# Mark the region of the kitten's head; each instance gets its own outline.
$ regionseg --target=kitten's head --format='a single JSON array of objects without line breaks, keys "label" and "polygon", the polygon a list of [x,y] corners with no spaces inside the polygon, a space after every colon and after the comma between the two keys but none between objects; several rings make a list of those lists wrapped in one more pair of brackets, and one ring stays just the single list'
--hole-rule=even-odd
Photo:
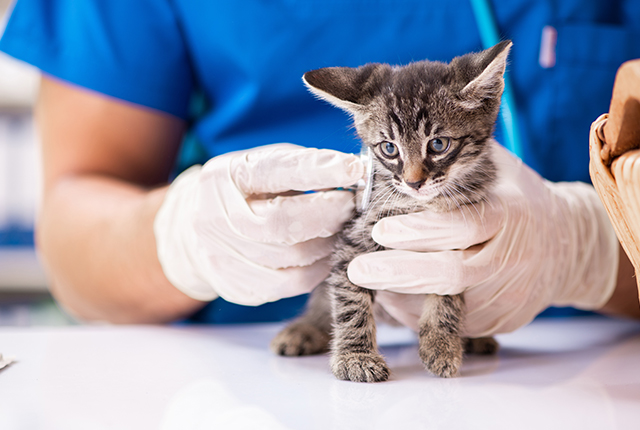
[{"label": "kitten's head", "polygon": [[393,67],[386,64],[368,64],[357,68],[333,67],[310,71],[302,79],[314,94],[347,111],[353,116],[356,129],[362,141],[372,149],[379,163],[376,173],[388,176],[397,190],[418,200],[429,201],[439,198],[466,203],[480,200],[495,177],[495,168],[491,160],[488,142],[492,135],[504,86],[503,77],[511,41],[504,41],[487,50],[454,58],[449,64],[427,61],[416,62],[402,67]]}]

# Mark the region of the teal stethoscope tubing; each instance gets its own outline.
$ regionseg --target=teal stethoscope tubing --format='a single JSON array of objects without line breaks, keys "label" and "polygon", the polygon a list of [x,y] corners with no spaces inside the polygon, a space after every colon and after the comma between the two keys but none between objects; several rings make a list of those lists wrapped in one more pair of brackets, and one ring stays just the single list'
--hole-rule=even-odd
[{"label": "teal stethoscope tubing", "polygon": [[[505,84],[502,99],[500,114],[501,123],[503,127],[506,141],[504,145],[508,150],[521,159],[523,159],[523,152],[517,120],[518,116],[509,74],[505,71]],[[497,24],[489,0],[470,0],[479,30],[484,50],[500,42]]]}]

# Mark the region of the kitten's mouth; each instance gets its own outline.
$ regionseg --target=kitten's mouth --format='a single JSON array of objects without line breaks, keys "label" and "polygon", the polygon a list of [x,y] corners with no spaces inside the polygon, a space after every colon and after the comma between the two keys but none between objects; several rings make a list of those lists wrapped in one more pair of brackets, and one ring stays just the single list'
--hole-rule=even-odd
[{"label": "kitten's mouth", "polygon": [[441,195],[442,195],[441,188],[439,183],[435,183],[423,184],[420,188],[416,189],[407,185],[406,183],[402,182],[397,184],[396,185],[396,189],[400,192],[414,199],[424,201],[429,201]]}]

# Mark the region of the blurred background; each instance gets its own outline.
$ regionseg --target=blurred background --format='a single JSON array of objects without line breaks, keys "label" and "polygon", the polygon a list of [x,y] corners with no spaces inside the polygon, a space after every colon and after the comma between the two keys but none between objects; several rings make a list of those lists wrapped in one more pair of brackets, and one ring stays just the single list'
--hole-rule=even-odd
[{"label": "blurred background", "polygon": [[[38,91],[39,75],[37,70],[0,52],[0,325],[29,325],[66,323],[70,320],[56,306],[48,293],[46,276],[34,250],[33,229],[41,187],[41,173],[39,149],[32,111]],[[3,32],[13,0],[0,0],[0,36]]]}]

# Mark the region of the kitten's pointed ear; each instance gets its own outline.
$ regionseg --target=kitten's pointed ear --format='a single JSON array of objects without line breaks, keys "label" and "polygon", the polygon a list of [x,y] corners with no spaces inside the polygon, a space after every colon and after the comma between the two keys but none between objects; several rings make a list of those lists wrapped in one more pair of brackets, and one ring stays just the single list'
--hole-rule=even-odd
[{"label": "kitten's pointed ear", "polygon": [[460,94],[463,99],[473,105],[479,105],[483,100],[491,98],[494,99],[501,97],[504,87],[504,74],[506,67],[508,54],[512,45],[511,41],[505,40],[482,52],[477,54],[473,54],[476,65],[480,71],[462,90]]},{"label": "kitten's pointed ear", "polygon": [[340,67],[330,67],[311,71],[304,74],[303,81],[312,93],[334,105],[353,114],[361,112],[365,106],[374,96],[383,76],[384,72],[389,66],[371,63],[358,68]]}]

